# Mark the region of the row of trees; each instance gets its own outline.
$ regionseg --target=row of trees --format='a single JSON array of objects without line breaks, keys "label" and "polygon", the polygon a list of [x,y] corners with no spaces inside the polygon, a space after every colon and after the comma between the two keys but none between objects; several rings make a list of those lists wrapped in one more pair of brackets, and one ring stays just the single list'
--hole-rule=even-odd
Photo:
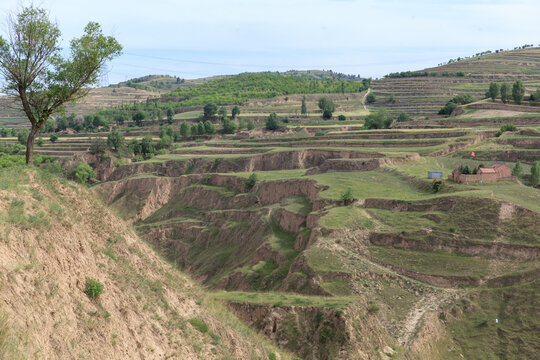
[{"label": "row of trees", "polygon": [[445,106],[440,109],[438,113],[440,115],[450,115],[459,105],[463,105],[471,103],[475,101],[475,99],[469,94],[461,94],[455,96],[445,104]]},{"label": "row of trees", "polygon": [[[486,94],[488,98],[491,98],[493,102],[499,97],[504,104],[512,100],[517,104],[521,104],[523,102],[525,93],[525,86],[521,80],[516,80],[510,90],[510,85],[506,83],[499,84],[495,82],[491,82],[488,90]],[[536,91],[530,95],[529,99],[532,104],[536,105],[540,104],[540,86]]]}]

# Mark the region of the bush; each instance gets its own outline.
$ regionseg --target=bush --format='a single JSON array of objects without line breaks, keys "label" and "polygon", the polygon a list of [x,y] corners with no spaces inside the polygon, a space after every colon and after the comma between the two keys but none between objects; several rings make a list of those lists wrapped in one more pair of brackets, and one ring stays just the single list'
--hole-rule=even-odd
[{"label": "bush", "polygon": [[445,106],[440,109],[438,113],[440,115],[450,115],[453,111],[453,110],[457,108],[458,106],[456,103],[452,102],[448,102]]},{"label": "bush", "polygon": [[367,95],[365,101],[366,99],[366,103],[371,104],[375,103],[376,102],[376,98],[375,94],[371,93]]},{"label": "bush", "polygon": [[18,131],[17,137],[18,143],[25,146],[28,140],[29,134],[29,132],[25,129]]},{"label": "bush", "polygon": [[77,180],[82,184],[86,184],[89,180],[95,179],[96,175],[96,173],[88,164],[81,162],[80,161],[74,172],[74,175]]},{"label": "bush", "polygon": [[224,117],[223,122],[223,129],[226,134],[233,134],[237,132],[238,128],[237,123],[232,120],[226,117]]},{"label": "bush", "polygon": [[266,124],[266,128],[273,131],[277,129],[278,127],[278,118],[276,113],[271,113],[267,119]]},{"label": "bush", "polygon": [[251,190],[253,188],[257,181],[257,177],[256,173],[252,173],[246,180],[245,183],[248,188],[249,189]]},{"label": "bush", "polygon": [[341,200],[344,201],[345,205],[346,205],[350,204],[353,200],[353,196],[352,191],[349,187],[341,196]]},{"label": "bush", "polygon": [[406,122],[410,120],[410,119],[409,115],[404,112],[401,112],[398,117],[397,120],[399,122]]},{"label": "bush", "polygon": [[536,186],[540,185],[540,161],[536,161],[533,165],[531,169],[531,185]]},{"label": "bush", "polygon": [[55,142],[58,140],[58,136],[54,134],[50,135],[50,136],[49,140],[54,143]]},{"label": "bush", "polygon": [[517,127],[513,124],[503,124],[500,129],[495,135],[495,137],[497,137],[501,136],[504,132],[508,131],[513,132],[517,131]]},{"label": "bush", "polygon": [[523,175],[523,168],[520,162],[518,161],[514,166],[511,173],[512,176],[515,176],[519,178]]},{"label": "bush", "polygon": [[385,129],[390,127],[393,122],[393,118],[389,116],[383,111],[379,111],[379,112],[366,116],[364,123],[363,128],[368,129]]},{"label": "bush", "polygon": [[253,130],[255,127],[254,123],[250,120],[247,125],[247,130]]},{"label": "bush", "polygon": [[443,185],[443,181],[438,179],[437,179],[433,181],[432,185],[432,189],[434,193],[438,193],[441,189]]},{"label": "bush", "polygon": [[346,116],[344,115],[339,115],[338,118],[339,121],[344,121],[346,120]]},{"label": "bush", "polygon": [[103,293],[104,287],[99,281],[91,278],[87,278],[85,287],[84,292],[85,293],[93,300]]}]

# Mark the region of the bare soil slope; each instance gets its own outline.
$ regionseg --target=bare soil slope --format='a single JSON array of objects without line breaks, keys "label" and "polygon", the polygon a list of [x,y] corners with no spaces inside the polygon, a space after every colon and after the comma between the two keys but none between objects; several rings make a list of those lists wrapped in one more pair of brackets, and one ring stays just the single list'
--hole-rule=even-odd
[{"label": "bare soil slope", "polygon": [[[99,203],[83,188],[59,179],[46,171],[24,168],[0,171],[0,320],[0,358],[74,359],[79,358],[108,359],[247,359],[251,358],[266,359],[272,347],[265,344],[218,303],[206,298],[202,292],[191,280],[161,259],[121,220]],[[87,278],[96,279],[104,285],[104,292],[94,301],[83,292]]]}]

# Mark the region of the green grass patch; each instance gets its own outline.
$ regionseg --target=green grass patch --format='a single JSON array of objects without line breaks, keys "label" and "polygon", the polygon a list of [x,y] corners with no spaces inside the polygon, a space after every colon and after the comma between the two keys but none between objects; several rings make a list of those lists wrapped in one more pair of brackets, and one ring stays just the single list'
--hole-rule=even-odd
[{"label": "green grass patch", "polygon": [[344,206],[340,207],[335,207],[329,210],[327,214],[320,218],[318,222],[320,226],[329,229],[341,229],[345,228],[350,229],[371,228],[375,225],[373,220],[366,210],[353,206]]},{"label": "green grass patch", "polygon": [[310,296],[291,294],[287,293],[259,292],[246,292],[234,291],[230,292],[222,291],[210,293],[211,296],[215,298],[228,301],[252,303],[255,304],[269,304],[279,306],[306,306],[323,307],[339,309],[345,309],[350,303],[354,301],[354,297],[332,297]]},{"label": "green grass patch", "polygon": [[339,272],[350,273],[351,271],[345,267],[344,268],[343,262],[338,255],[332,252],[331,250],[317,247],[312,247],[303,253],[306,258],[309,265],[313,270],[320,273],[323,272]]}]

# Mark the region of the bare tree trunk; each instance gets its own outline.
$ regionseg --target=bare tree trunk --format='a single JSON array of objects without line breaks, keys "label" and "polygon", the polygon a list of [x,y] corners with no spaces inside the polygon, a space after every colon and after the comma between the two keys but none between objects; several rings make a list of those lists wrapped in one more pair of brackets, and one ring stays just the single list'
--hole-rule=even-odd
[{"label": "bare tree trunk", "polygon": [[29,134],[26,147],[26,164],[33,164],[33,158],[34,154],[33,153],[35,140],[40,131],[42,127],[43,126],[35,125],[37,124],[32,124],[32,128]]}]

